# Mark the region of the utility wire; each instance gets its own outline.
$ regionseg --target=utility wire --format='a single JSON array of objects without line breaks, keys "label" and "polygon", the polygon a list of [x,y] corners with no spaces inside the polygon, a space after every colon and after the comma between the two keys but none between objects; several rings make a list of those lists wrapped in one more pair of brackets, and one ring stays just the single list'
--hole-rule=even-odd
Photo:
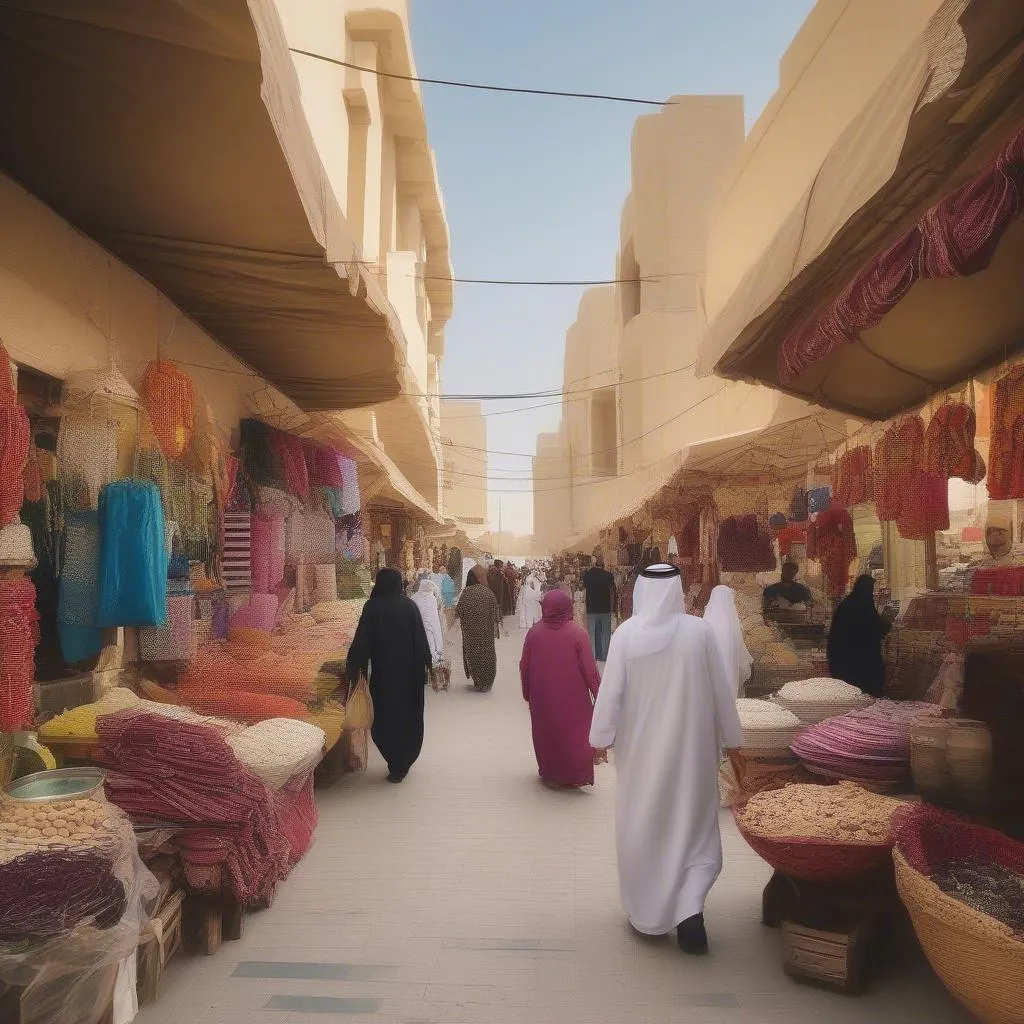
[{"label": "utility wire", "polygon": [[521,87],[510,87],[451,80],[428,78],[391,72],[365,67],[335,58],[298,48],[290,48],[290,52],[305,56],[341,67],[389,79],[489,92],[584,99],[661,107],[671,105],[671,101],[654,100],[616,95]]}]

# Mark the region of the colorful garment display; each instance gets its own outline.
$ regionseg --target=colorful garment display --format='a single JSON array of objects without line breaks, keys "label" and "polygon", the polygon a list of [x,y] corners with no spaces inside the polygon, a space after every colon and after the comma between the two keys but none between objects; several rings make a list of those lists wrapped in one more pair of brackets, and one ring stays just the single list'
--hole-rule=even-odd
[{"label": "colorful garment display", "polygon": [[29,579],[22,577],[0,580],[0,732],[13,732],[30,728],[34,717],[32,689],[34,678],[34,654],[39,635],[35,588]]},{"label": "colorful garment display", "polygon": [[852,519],[848,511],[837,503],[833,504],[818,517],[808,530],[807,553],[809,559],[820,561],[830,597],[839,598],[845,593],[849,582],[850,568],[857,556],[857,548]]},{"label": "colorful garment display", "polygon": [[717,544],[719,565],[724,572],[769,572],[778,566],[770,536],[761,526],[756,515],[727,517],[720,524]]},{"label": "colorful garment display", "polygon": [[975,448],[976,422],[975,412],[969,405],[962,403],[948,403],[937,410],[931,420],[925,433],[923,448],[923,470],[936,477],[949,478],[959,478],[972,483],[979,483],[984,474],[984,463]]},{"label": "colorful garment display", "polygon": [[167,579],[168,559],[166,549],[164,518],[159,492],[155,484],[125,480],[106,485],[100,495],[99,521],[100,527],[99,581],[96,625],[101,627],[122,626],[164,626],[167,622]]}]

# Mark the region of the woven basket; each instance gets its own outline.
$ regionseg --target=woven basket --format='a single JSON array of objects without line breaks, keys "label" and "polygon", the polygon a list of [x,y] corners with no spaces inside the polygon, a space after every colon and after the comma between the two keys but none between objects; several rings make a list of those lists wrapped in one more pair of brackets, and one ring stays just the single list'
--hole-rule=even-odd
[{"label": "woven basket", "polygon": [[985,1024],[1020,1024],[1024,1017],[1024,941],[1016,938],[1009,928],[994,919],[959,902],[909,865],[899,851],[893,851],[898,892],[912,920],[916,934],[931,965],[949,991],[974,1015]]},{"label": "woven basket", "polygon": [[890,843],[844,843],[832,840],[796,838],[768,838],[756,835],[745,829],[737,816],[736,823],[741,835],[755,852],[773,868],[786,875],[804,881],[827,884],[850,882],[881,868],[890,859]]}]

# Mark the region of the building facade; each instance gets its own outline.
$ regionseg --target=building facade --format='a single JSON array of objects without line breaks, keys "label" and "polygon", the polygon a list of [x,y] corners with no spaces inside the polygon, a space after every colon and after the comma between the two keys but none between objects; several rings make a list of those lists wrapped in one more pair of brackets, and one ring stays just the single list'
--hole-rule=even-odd
[{"label": "building facade", "polygon": [[563,377],[563,411],[560,432],[539,437],[534,467],[535,534],[550,549],[586,537],[640,506],[682,466],[687,448],[712,439],[768,426],[779,412],[778,396],[767,389],[697,377],[695,370],[698,343],[706,322],[703,292],[707,266],[709,221],[722,180],[744,146],[743,98],[677,96],[656,114],[638,118],[632,138],[632,189],[622,211],[620,246],[615,267],[616,284],[586,291],[581,301],[577,319],[567,333]]},{"label": "building facade", "polygon": [[487,430],[481,402],[442,401],[440,405],[441,435],[444,454],[444,502],[445,514],[460,524],[472,535],[485,530],[489,520],[487,479],[488,473]]}]

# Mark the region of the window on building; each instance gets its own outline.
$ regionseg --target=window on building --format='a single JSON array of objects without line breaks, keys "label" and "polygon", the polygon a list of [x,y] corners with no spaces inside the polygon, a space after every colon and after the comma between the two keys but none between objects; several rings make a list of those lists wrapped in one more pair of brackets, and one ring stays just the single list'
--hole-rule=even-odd
[{"label": "window on building", "polygon": [[590,402],[591,422],[590,426],[591,448],[590,462],[592,474],[596,476],[614,476],[617,472],[617,403],[615,390],[611,387],[594,393]]},{"label": "window on building", "polygon": [[623,325],[627,324],[636,316],[640,314],[642,300],[640,278],[640,269],[636,259],[633,243],[631,239],[623,250],[620,262],[620,295]]}]

